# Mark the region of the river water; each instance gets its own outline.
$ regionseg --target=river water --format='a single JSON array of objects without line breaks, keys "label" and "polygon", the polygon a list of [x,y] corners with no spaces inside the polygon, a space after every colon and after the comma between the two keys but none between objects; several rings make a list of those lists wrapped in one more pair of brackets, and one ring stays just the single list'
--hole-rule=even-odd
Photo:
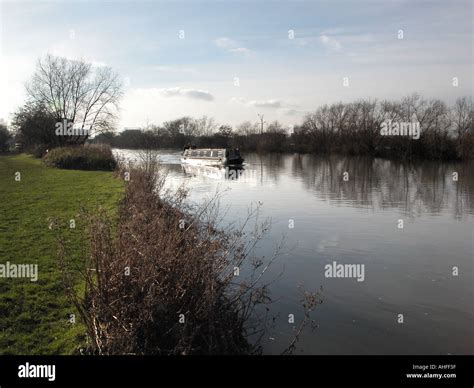
[{"label": "river water", "polygon": [[[277,314],[274,324],[262,340],[265,354],[279,354],[291,341],[295,328],[303,317],[300,288],[317,291],[322,287],[321,297],[323,302],[312,312],[317,328],[306,327],[297,343],[296,354],[472,354],[474,350],[473,264],[474,254],[474,177],[472,164],[421,162],[407,164],[381,159],[335,156],[328,157],[294,154],[245,154],[246,163],[242,171],[228,174],[216,168],[187,167],[180,164],[180,151],[157,151],[167,174],[167,187],[174,188],[186,183],[192,201],[200,203],[217,191],[226,190],[221,199],[221,207],[225,212],[224,221],[238,223],[245,220],[249,207],[261,203],[261,219],[271,219],[271,229],[258,246],[258,254],[269,257],[284,236],[286,252],[275,260],[266,278],[271,281],[272,313]],[[326,267],[338,264],[356,264],[363,267],[363,277],[327,277]],[[126,158],[137,159],[138,151],[114,150]],[[291,313],[296,323],[291,323]]]}]

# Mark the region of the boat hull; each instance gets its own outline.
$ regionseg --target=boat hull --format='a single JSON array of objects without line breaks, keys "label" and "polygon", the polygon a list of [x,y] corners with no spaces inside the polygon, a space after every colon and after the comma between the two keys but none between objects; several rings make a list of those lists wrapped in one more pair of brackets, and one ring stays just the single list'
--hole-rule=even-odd
[{"label": "boat hull", "polygon": [[220,159],[222,160],[211,158],[191,158],[187,157],[187,158],[183,157],[182,159],[181,157],[181,162],[187,164],[201,166],[221,166],[238,165],[242,165],[244,160],[242,159],[231,160],[225,159]]}]

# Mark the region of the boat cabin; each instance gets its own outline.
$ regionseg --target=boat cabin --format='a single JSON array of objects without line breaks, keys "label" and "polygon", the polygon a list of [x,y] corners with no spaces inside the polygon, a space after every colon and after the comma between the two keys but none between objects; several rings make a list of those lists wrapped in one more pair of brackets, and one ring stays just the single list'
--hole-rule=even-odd
[{"label": "boat cabin", "polygon": [[183,153],[182,158],[182,162],[203,162],[199,164],[242,164],[244,159],[240,156],[240,151],[234,148],[222,149],[206,149],[190,148],[186,148]]}]

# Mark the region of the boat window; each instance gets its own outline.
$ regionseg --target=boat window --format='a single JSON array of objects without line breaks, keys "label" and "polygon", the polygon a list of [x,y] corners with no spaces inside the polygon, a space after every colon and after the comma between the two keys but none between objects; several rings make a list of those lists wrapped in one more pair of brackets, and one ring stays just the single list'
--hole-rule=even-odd
[{"label": "boat window", "polygon": [[197,156],[197,151],[192,151],[191,154],[193,156]]},{"label": "boat window", "polygon": [[221,157],[223,156],[223,151],[221,150],[219,151],[218,152],[218,156]]}]

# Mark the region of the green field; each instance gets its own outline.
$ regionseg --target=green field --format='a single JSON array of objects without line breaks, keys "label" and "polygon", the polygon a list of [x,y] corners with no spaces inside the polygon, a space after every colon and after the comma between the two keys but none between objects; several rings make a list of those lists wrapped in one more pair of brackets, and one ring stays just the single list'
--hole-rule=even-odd
[{"label": "green field", "polygon": [[[74,307],[65,298],[60,274],[58,270],[56,232],[49,228],[49,219],[61,219],[60,226],[70,242],[72,249],[71,259],[79,267],[81,263],[80,251],[89,245],[83,236],[84,224],[76,217],[83,208],[93,210],[100,206],[115,211],[123,192],[123,183],[109,172],[97,172],[56,169],[45,167],[40,160],[24,155],[0,156],[0,264],[10,263],[23,264],[38,264],[38,280],[34,282],[27,278],[0,278],[0,354],[72,354],[84,340],[84,330],[77,315],[77,324],[68,323],[69,314],[75,313]],[[76,219],[76,229],[70,229],[69,219]],[[15,175],[18,171],[21,175],[21,181],[15,181]]]}]

